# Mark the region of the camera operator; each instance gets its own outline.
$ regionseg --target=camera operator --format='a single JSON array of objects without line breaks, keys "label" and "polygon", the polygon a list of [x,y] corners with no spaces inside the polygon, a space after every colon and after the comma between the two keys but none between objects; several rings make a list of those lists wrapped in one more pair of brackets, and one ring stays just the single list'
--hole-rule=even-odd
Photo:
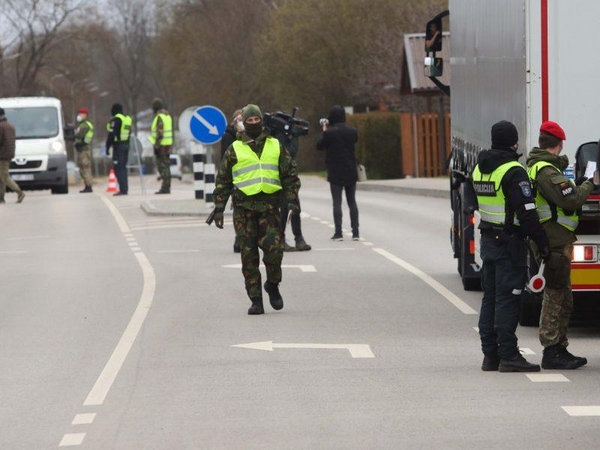
[{"label": "camera operator", "polygon": [[245,131],[238,134],[237,138],[227,149],[219,167],[214,194],[215,201],[214,220],[216,226],[222,229],[224,224],[224,210],[229,197],[232,197],[234,225],[241,251],[242,270],[245,280],[246,291],[252,303],[248,311],[250,315],[264,314],[261,280],[259,248],[263,250],[263,259],[266,269],[267,278],[264,287],[269,296],[271,306],[276,310],[283,309],[283,300],[278,287],[282,277],[281,263],[283,256],[283,247],[280,224],[280,208],[282,196],[293,214],[299,214],[298,195],[300,185],[295,162],[284,147],[263,127],[263,116],[258,106],[250,104],[243,108],[242,115]]},{"label": "camera operator", "polygon": [[342,226],[342,191],[345,190],[347,203],[349,208],[353,240],[359,240],[359,213],[355,198],[357,178],[357,160],[355,156],[355,145],[358,139],[357,129],[346,124],[346,114],[343,106],[335,105],[331,110],[327,120],[321,120],[323,132],[316,145],[318,150],[325,150],[326,154],[327,179],[330,184],[333,206],[333,213],[335,228],[335,232],[331,239],[337,241],[343,241]]},{"label": "camera operator", "polygon": [[[301,230],[301,218],[299,213],[291,215],[290,220],[292,230],[295,240],[295,247],[288,245],[285,237],[285,233],[289,212],[286,202],[282,202],[281,211],[281,227],[284,246],[284,251],[307,251],[311,250],[311,246],[306,243]],[[299,149],[298,136],[288,135],[276,129],[272,131],[272,136],[278,139],[280,143],[290,154],[294,161]],[[300,203],[298,198],[298,205],[300,208]]]}]

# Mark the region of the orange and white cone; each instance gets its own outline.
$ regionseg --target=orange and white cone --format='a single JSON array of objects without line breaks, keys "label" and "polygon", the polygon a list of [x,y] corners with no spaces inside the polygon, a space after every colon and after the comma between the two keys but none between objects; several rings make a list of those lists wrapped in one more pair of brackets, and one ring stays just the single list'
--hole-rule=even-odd
[{"label": "orange and white cone", "polygon": [[117,191],[116,178],[114,171],[114,169],[110,169],[109,176],[109,180],[108,186],[106,190],[107,193],[116,193]]}]

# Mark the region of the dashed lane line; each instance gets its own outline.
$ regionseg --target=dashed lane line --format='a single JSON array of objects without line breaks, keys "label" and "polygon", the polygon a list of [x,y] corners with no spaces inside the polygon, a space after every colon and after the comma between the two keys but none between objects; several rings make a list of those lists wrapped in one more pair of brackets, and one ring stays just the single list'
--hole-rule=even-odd
[{"label": "dashed lane line", "polygon": [[600,416],[600,406],[562,406],[562,408],[569,416],[576,417],[585,417]]},{"label": "dashed lane line", "polygon": [[533,382],[571,382],[568,378],[563,375],[558,373],[554,374],[550,373],[527,373],[526,376]]}]

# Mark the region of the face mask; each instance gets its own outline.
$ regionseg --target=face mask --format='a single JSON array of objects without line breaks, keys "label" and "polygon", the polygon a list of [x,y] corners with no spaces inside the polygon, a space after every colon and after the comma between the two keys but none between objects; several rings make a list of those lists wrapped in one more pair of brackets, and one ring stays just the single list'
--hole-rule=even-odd
[{"label": "face mask", "polygon": [[238,120],[239,121],[236,121],[234,126],[237,132],[241,132],[245,131],[245,129],[244,125],[242,121]]},{"label": "face mask", "polygon": [[83,116],[81,115],[77,115],[76,120],[78,121],[76,122],[81,122],[83,120]]},{"label": "face mask", "polygon": [[246,133],[248,136],[254,139],[258,137],[262,131],[262,122],[259,122],[255,124],[246,124],[244,125]]}]

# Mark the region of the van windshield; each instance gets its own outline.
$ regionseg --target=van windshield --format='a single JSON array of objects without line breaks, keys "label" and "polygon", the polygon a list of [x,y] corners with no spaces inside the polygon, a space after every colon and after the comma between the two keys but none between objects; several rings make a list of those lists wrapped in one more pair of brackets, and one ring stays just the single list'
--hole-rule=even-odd
[{"label": "van windshield", "polygon": [[56,137],[59,133],[59,127],[58,110],[54,107],[25,107],[21,108],[5,108],[5,114],[7,119],[15,128],[17,139],[35,139]]}]

